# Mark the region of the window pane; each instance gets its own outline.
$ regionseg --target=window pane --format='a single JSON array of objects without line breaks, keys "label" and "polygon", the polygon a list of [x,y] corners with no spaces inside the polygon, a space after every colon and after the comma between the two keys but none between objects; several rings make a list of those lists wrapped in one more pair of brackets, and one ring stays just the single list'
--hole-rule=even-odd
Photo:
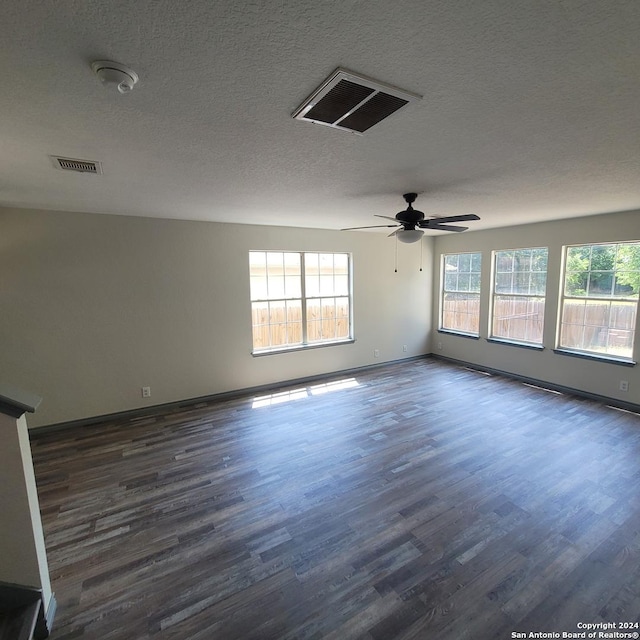
[{"label": "window pane", "polygon": [[272,252],[267,252],[267,268],[269,276],[284,276],[284,254],[280,253]]},{"label": "window pane", "polygon": [[349,301],[348,297],[342,297],[340,298],[336,298],[336,316],[339,318],[349,318]]},{"label": "window pane", "polygon": [[447,254],[443,256],[443,267],[444,271],[443,288],[441,299],[441,328],[473,334],[477,334],[479,330],[479,295],[481,283],[481,253],[466,253],[464,254]]},{"label": "window pane", "polygon": [[563,299],[560,339],[560,346],[598,354],[606,354],[627,358],[632,358],[637,308],[637,300],[621,302],[620,298],[637,298],[640,269],[640,243],[584,245],[567,248],[564,293],[568,295],[584,297],[583,303],[573,300]]},{"label": "window pane", "polygon": [[531,249],[524,249],[522,250],[518,250],[514,252],[514,270],[522,272],[529,272],[531,269]]},{"label": "window pane", "polygon": [[469,288],[471,292],[479,293],[481,284],[481,277],[480,273],[473,273],[473,271],[470,275]]},{"label": "window pane", "polygon": [[586,296],[589,279],[589,272],[574,272],[572,273],[567,273],[565,284],[565,295],[570,296]]},{"label": "window pane", "polygon": [[319,255],[316,253],[304,253],[305,273],[307,277],[317,275],[319,275]]},{"label": "window pane", "polygon": [[495,286],[495,291],[498,293],[512,293],[512,272],[506,273],[496,273]]},{"label": "window pane", "polygon": [[284,298],[285,294],[285,281],[284,276],[277,276],[269,275],[268,280],[268,295],[269,299],[280,298]]},{"label": "window pane", "polygon": [[[492,337],[542,345],[545,302],[544,297],[546,289],[546,267],[548,248],[526,248],[509,251],[500,251],[494,253],[494,285],[492,329]],[[512,271],[506,270],[509,264]]]},{"label": "window pane", "polygon": [[268,302],[253,302],[252,305],[252,323],[254,327],[260,325],[264,325],[268,324],[269,317],[268,312]]},{"label": "window pane", "polygon": [[456,254],[445,255],[444,263],[446,270],[458,270],[458,255]]},{"label": "window pane", "polygon": [[266,274],[266,252],[261,252],[251,251],[249,255],[250,259],[250,269],[251,275],[262,275]]},{"label": "window pane", "polygon": [[613,270],[615,266],[615,259],[616,249],[615,245],[597,245],[592,247],[590,270],[604,271],[609,270]]},{"label": "window pane", "polygon": [[309,343],[317,342],[322,340],[322,320],[309,320],[307,323],[307,339]]},{"label": "window pane", "polygon": [[530,273],[528,272],[516,272],[514,275],[514,280],[513,293],[525,295],[529,293]]},{"label": "window pane", "polygon": [[320,270],[324,273],[329,272],[333,272],[333,254],[329,254],[323,253],[324,254],[319,254],[319,258]]},{"label": "window pane", "polygon": [[334,286],[336,295],[347,295],[349,290],[349,280],[348,275],[336,275],[334,279]]},{"label": "window pane", "polygon": [[[257,351],[300,345],[313,342],[350,338],[350,307],[349,254],[250,251],[249,255],[250,263],[250,287],[252,303],[253,347]],[[306,304],[302,298],[302,280],[304,276]],[[335,298],[336,292],[341,297]]]},{"label": "window pane", "polygon": [[320,280],[319,276],[305,276],[305,288],[307,296],[316,297],[320,295]]},{"label": "window pane", "polygon": [[287,301],[286,308],[286,317],[287,323],[301,323],[302,319],[302,304],[300,300],[294,300],[292,301]]},{"label": "window pane", "polygon": [[478,333],[479,329],[479,295],[472,293],[445,293],[443,300],[443,309],[442,328],[457,331],[468,333]]},{"label": "window pane", "polygon": [[548,250],[545,248],[539,248],[537,249],[533,249],[531,255],[531,270],[534,271],[547,272]]},{"label": "window pane", "polygon": [[461,273],[458,277],[458,283],[457,290],[467,292],[470,290],[470,273]]},{"label": "window pane", "polygon": [[637,284],[638,278],[638,274],[634,272],[629,272],[619,271],[615,273],[614,294],[616,297],[637,298],[638,294]]},{"label": "window pane", "polygon": [[454,291],[458,290],[458,273],[446,273],[445,276],[445,286],[444,284],[445,291]]},{"label": "window pane", "polygon": [[587,296],[611,296],[613,291],[613,272],[596,272],[592,271],[590,274],[588,283]]},{"label": "window pane", "polygon": [[522,342],[528,342],[542,345],[543,335],[545,300],[540,298],[517,296],[494,296],[493,323],[493,336],[505,339],[510,339]]},{"label": "window pane", "polygon": [[334,293],[333,282],[333,275],[320,275],[320,295],[325,296],[330,295]]},{"label": "window pane", "polygon": [[545,295],[546,291],[546,272],[541,273],[532,273],[530,281],[530,293],[536,295]]},{"label": "window pane", "polygon": [[306,315],[308,320],[317,320],[321,319],[321,301],[318,299],[307,299],[306,304]]},{"label": "window pane", "polygon": [[334,254],[334,265],[335,273],[338,274],[348,275],[348,254]]},{"label": "window pane", "polygon": [[250,276],[250,284],[251,300],[265,300],[268,295],[267,281],[266,276]]},{"label": "window pane", "polygon": [[458,272],[471,272],[471,254],[460,254],[458,264]]},{"label": "window pane", "polygon": [[636,325],[636,315],[637,305],[632,302],[615,302],[611,304],[610,313],[610,327],[616,329],[634,329]]},{"label": "window pane", "polygon": [[300,253],[284,253],[284,267],[286,275],[291,276],[300,276],[301,272]]},{"label": "window pane", "polygon": [[513,270],[513,252],[496,252],[496,273],[511,273]]},{"label": "window pane", "polygon": [[287,298],[301,298],[301,282],[299,276],[289,276],[289,275],[285,277],[285,294]]}]

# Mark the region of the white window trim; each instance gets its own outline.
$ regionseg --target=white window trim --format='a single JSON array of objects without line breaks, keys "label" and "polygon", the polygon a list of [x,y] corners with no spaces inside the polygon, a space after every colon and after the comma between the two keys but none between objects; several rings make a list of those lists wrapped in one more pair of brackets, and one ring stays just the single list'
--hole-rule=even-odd
[{"label": "white window trim", "polygon": [[[256,249],[249,252],[280,253],[299,253],[301,269],[300,277],[301,283],[301,298],[265,299],[253,299],[250,293],[249,300],[250,307],[255,302],[273,302],[291,300],[300,300],[302,320],[302,342],[289,345],[280,345],[257,349],[252,347],[251,356],[260,356],[348,344],[355,342],[353,326],[353,277],[352,254],[347,252],[333,251],[304,251],[261,249]],[[349,335],[345,338],[334,338],[318,341],[308,342],[306,281],[305,274],[305,254],[319,254],[346,255],[348,260],[348,294],[344,296],[313,296],[313,300],[320,300],[339,297],[347,297],[349,313]],[[252,344],[253,342],[253,322],[252,324]]]},{"label": "white window trim", "polygon": [[[446,257],[454,255],[458,256],[467,254],[472,255],[480,255],[481,265],[483,256],[482,251],[460,251],[462,252],[441,253],[440,284],[440,300],[438,332],[478,339],[480,337],[482,293],[482,265],[480,272],[480,291],[476,292],[448,291],[445,290],[446,273]],[[444,301],[446,293],[463,293],[472,294],[478,297],[478,304],[479,308],[478,315],[478,332],[470,332],[444,326]]]},{"label": "white window trim", "polygon": [[[547,249],[547,261],[548,263],[549,248],[540,246],[541,247],[523,247],[511,249],[497,249],[492,251],[490,302],[489,325],[489,336],[488,341],[497,343],[510,344],[516,346],[529,347],[540,350],[544,348],[544,327],[546,323],[547,302],[547,294],[546,290],[548,285],[548,264],[545,273],[545,294],[528,294],[496,293],[496,287],[497,265],[497,254],[502,253],[520,251],[532,251],[538,249]],[[545,313],[543,319],[543,337],[541,342],[528,341],[520,339],[516,339],[494,334],[495,306],[496,296],[506,297],[516,299],[529,299],[533,298],[545,301]],[[539,273],[530,271],[529,273]]]},{"label": "white window trim", "polygon": [[[556,335],[554,353],[558,354],[628,366],[635,366],[637,363],[633,355],[637,348],[638,324],[640,317],[640,299],[631,297],[627,298],[623,297],[618,298],[599,296],[577,296],[565,295],[568,250],[573,247],[612,245],[614,246],[639,243],[634,240],[622,240],[615,242],[598,242],[598,241],[566,245],[562,247],[562,258],[556,328]],[[562,346],[561,341],[563,322],[564,306],[565,300],[575,300],[579,301],[592,300],[601,300],[609,302],[615,301],[636,303],[636,326],[634,330],[634,340],[632,350],[632,355],[628,357],[607,353]]]}]

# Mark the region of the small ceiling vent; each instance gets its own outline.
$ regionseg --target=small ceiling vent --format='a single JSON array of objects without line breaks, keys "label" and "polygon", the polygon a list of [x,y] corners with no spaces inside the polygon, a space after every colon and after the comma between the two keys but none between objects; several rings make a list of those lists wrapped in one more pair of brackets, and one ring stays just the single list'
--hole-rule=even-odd
[{"label": "small ceiling vent", "polygon": [[100,162],[94,161],[75,159],[53,156],[51,156],[54,166],[58,169],[66,171],[71,171],[83,173],[88,173],[98,175],[102,175],[102,168]]},{"label": "small ceiling vent", "polygon": [[360,135],[410,102],[421,99],[419,95],[410,93],[339,68],[291,115],[296,119],[306,121],[352,132]]}]

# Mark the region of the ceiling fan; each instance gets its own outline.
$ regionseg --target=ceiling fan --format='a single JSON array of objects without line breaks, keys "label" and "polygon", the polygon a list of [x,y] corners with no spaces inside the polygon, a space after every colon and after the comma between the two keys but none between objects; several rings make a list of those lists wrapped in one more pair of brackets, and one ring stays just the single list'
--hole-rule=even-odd
[{"label": "ceiling fan", "polygon": [[407,209],[396,214],[395,218],[376,214],[374,216],[394,221],[395,224],[378,225],[341,229],[348,230],[388,227],[399,227],[387,237],[395,236],[400,242],[411,243],[419,241],[423,234],[425,229],[460,232],[465,231],[468,227],[450,225],[447,223],[477,220],[481,219],[476,214],[466,214],[425,219],[425,213],[414,209],[412,205],[417,197],[417,193],[407,193],[403,196],[408,205]]}]

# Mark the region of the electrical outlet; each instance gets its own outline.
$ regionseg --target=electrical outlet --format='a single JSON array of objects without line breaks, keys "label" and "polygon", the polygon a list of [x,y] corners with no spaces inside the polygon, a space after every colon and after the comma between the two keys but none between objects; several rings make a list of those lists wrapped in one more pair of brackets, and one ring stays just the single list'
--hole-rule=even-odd
[{"label": "electrical outlet", "polygon": [[437,348],[438,350],[442,350],[442,343],[440,340],[437,344]]},{"label": "electrical outlet", "polygon": [[147,386],[148,387],[142,387],[141,390],[142,396],[143,398],[147,398],[151,396],[151,388]]},{"label": "electrical outlet", "polygon": [[629,388],[629,384],[628,381],[624,380],[621,380],[619,384],[619,390],[624,392],[628,392]]},{"label": "electrical outlet", "polygon": [[374,349],[374,358],[378,358],[379,356],[379,349]]},{"label": "electrical outlet", "polygon": [[407,352],[408,348],[407,349],[407,345],[403,345],[403,349],[402,347],[403,352]]}]

